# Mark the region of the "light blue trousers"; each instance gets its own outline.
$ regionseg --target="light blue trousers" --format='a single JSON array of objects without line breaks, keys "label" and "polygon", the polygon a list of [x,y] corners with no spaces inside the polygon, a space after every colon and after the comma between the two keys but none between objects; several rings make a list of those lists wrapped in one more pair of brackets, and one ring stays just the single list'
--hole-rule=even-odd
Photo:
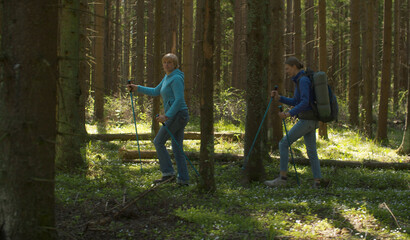
[{"label": "light blue trousers", "polygon": [[317,153],[316,140],[316,128],[318,128],[318,121],[314,120],[306,120],[300,119],[288,132],[287,136],[283,137],[279,143],[280,157],[280,171],[288,171],[289,153],[289,141],[290,145],[296,141],[303,136],[306,147],[308,157],[309,157],[314,179],[320,179],[321,177],[320,164]]},{"label": "light blue trousers", "polygon": [[[184,130],[189,120],[188,110],[180,110],[174,117],[167,120],[165,124],[178,142],[179,146],[171,139],[172,143],[172,149],[177,167],[178,173],[178,181],[184,183],[189,181],[189,175],[186,160],[181,148],[183,148]],[[166,141],[171,137],[163,125],[159,131],[154,140],[154,144],[156,149],[157,155],[159,159],[160,167],[163,176],[169,176],[175,174],[173,166],[171,160],[170,156],[165,146]]]}]

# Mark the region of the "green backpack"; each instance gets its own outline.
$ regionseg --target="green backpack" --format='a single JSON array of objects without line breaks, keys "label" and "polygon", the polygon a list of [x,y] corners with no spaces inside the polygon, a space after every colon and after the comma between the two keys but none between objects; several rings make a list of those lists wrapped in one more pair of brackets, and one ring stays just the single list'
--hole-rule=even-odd
[{"label": "green backpack", "polygon": [[[304,76],[306,76],[310,79],[311,83],[311,89],[310,93],[313,94],[313,102],[309,102],[309,103],[313,110],[312,109],[313,114],[309,113],[305,113],[299,114],[299,118],[304,119],[311,119],[318,120],[325,123],[338,120],[338,114],[339,110],[336,96],[333,93],[328,83],[326,73],[319,71],[315,72],[308,68]],[[299,86],[299,79],[297,83],[298,90],[300,91]]]}]

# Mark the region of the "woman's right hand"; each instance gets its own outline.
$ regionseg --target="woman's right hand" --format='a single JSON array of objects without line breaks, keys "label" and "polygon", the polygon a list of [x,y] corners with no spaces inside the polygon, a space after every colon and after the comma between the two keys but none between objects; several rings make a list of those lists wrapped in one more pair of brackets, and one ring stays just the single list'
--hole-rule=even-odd
[{"label": "woman's right hand", "polygon": [[127,84],[127,87],[130,92],[134,91],[138,89],[138,85],[132,84]]},{"label": "woman's right hand", "polygon": [[272,90],[271,93],[271,97],[272,97],[277,101],[279,101],[280,97],[278,91],[276,90]]}]

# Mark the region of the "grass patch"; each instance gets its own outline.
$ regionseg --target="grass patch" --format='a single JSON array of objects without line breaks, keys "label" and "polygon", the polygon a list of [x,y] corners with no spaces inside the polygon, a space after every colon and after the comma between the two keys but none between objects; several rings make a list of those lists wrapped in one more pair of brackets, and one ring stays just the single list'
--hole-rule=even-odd
[{"label": "grass patch", "polygon": [[[240,185],[241,167],[234,163],[215,166],[215,177],[218,190],[212,195],[198,193],[195,184],[182,188],[172,183],[161,186],[154,192],[139,200],[122,215],[105,225],[97,225],[84,230],[87,222],[94,221],[110,215],[110,210],[132,200],[151,186],[153,180],[161,177],[158,164],[144,164],[142,170],[138,164],[123,164],[118,155],[118,148],[136,149],[136,143],[116,141],[110,143],[95,141],[90,141],[86,148],[89,171],[78,175],[56,174],[57,228],[61,239],[70,239],[69,235],[79,239],[344,239],[409,239],[410,223],[410,174],[406,171],[379,169],[322,167],[322,175],[332,182],[328,189],[317,190],[310,188],[313,178],[310,167],[296,165],[301,182],[301,188],[297,187],[293,170],[289,172],[289,186],[285,188],[268,188],[262,183],[256,182],[247,187]],[[369,158],[381,161],[406,161],[406,158],[393,154],[394,145],[384,147],[363,138],[354,131],[340,125],[329,127],[329,141],[319,140],[319,157],[346,160],[364,160]],[[242,154],[243,142],[228,142],[216,139],[215,151]],[[264,165],[268,178],[272,180],[278,173],[278,160],[266,159]],[[133,125],[125,125],[121,127],[107,127],[108,132],[133,132]],[[184,145],[186,151],[199,151],[199,141],[187,140]],[[299,140],[294,146],[295,152],[305,154],[303,142]],[[236,127],[220,123],[219,131],[237,131]],[[149,141],[140,142],[141,149],[154,150],[153,144]],[[388,206],[398,220],[399,228],[384,204]],[[148,125],[141,124],[141,132],[149,130]],[[194,131],[198,127],[192,124],[189,131]],[[94,126],[88,126],[87,130],[98,129]],[[190,168],[190,175],[193,179],[195,174]],[[389,144],[397,144],[393,140]]]}]

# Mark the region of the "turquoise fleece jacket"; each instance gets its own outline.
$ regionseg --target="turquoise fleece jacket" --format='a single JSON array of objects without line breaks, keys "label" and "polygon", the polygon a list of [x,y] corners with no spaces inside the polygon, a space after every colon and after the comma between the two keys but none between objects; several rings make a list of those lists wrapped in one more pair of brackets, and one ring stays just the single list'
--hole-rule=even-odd
[{"label": "turquoise fleece jacket", "polygon": [[[311,84],[312,84],[310,80],[307,76],[304,76],[306,71],[302,70],[295,76],[291,78],[295,83],[296,85],[293,98],[289,98],[282,96],[281,96],[279,101],[282,103],[292,106],[295,106],[289,112],[291,116],[294,116],[302,112],[307,111],[312,109],[311,105],[310,107],[310,102],[313,102],[313,95],[311,91]],[[299,81],[299,88],[298,90],[297,83],[298,79]]]},{"label": "turquoise fleece jacket", "polygon": [[154,88],[146,87],[138,85],[138,92],[151,96],[157,96],[161,95],[163,100],[165,116],[169,118],[173,118],[177,112],[183,110],[188,109],[184,97],[184,73],[178,69],[176,69],[168,75],[165,75],[159,85]]}]

